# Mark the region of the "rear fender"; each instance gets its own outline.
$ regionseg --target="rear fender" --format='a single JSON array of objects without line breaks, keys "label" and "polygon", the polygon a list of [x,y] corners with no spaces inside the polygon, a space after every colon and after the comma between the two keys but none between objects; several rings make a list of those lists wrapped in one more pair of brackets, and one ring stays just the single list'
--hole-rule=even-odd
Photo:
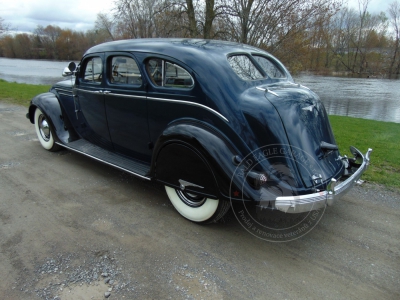
[{"label": "rear fender", "polygon": [[183,187],[186,191],[204,195],[213,198],[228,198],[231,178],[236,168],[231,159],[238,153],[222,135],[213,129],[198,123],[181,123],[171,125],[165,130],[156,143],[155,148],[152,167],[150,173],[154,176],[156,180],[166,185],[177,188],[182,188],[182,179],[187,185]]},{"label": "rear fender", "polygon": [[37,107],[45,114],[47,119],[51,125],[54,130],[55,140],[64,144],[77,139],[78,137],[72,126],[71,126],[67,115],[63,112],[58,99],[55,94],[48,92],[39,95],[33,98],[30,105],[28,113],[29,113],[29,119],[33,125],[34,123],[34,114]]}]

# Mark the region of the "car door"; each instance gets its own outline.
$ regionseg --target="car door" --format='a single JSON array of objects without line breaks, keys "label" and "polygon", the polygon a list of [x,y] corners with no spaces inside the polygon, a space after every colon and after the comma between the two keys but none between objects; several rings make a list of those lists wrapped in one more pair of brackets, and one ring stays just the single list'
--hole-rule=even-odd
[{"label": "car door", "polygon": [[148,86],[147,93],[149,117],[149,129],[151,140],[155,143],[163,132],[172,121],[182,118],[192,118],[201,119],[206,117],[201,110],[197,109],[201,98],[206,99],[202,95],[191,74],[183,67],[170,59],[165,59],[160,57],[150,56],[144,60],[146,68],[146,74],[150,81]]},{"label": "car door", "polygon": [[114,148],[116,152],[120,153],[139,160],[143,162],[150,162],[151,158],[151,148],[149,136],[147,117],[147,108],[145,84],[137,62],[134,56],[130,53],[118,52],[106,54],[106,75],[104,95],[105,99],[106,115],[111,139]]},{"label": "car door", "polygon": [[102,53],[85,57],[81,64],[80,76],[77,79],[74,94],[76,103],[76,107],[78,119],[78,127],[77,129],[84,139],[103,148],[112,150],[112,145],[108,127],[105,108],[104,89],[104,54]]}]

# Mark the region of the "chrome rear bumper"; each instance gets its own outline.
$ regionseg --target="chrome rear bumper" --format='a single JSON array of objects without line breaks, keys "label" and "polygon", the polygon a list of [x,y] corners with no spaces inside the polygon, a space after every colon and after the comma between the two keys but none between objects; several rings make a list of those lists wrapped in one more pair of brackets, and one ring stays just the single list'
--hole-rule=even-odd
[{"label": "chrome rear bumper", "polygon": [[319,209],[325,207],[326,205],[330,206],[352,188],[354,184],[358,181],[361,176],[368,167],[370,160],[370,154],[373,150],[369,148],[365,156],[355,147],[350,147],[350,150],[356,158],[362,158],[362,163],[358,169],[348,178],[345,181],[338,183],[333,177],[329,183],[326,191],[306,195],[277,197],[275,201],[275,208],[286,213],[301,213]]}]

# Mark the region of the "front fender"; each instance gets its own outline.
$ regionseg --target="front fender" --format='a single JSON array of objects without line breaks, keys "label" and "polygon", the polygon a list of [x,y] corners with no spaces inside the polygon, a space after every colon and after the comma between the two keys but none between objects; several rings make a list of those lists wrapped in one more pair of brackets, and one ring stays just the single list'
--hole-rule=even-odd
[{"label": "front fender", "polygon": [[32,100],[28,112],[27,116],[32,124],[34,123],[34,114],[37,107],[46,115],[46,117],[54,131],[55,138],[57,142],[61,142],[62,144],[66,144],[70,141],[75,138],[76,133],[73,131],[72,126],[68,126],[69,122],[68,117],[63,112],[60,104],[58,99],[55,94],[48,92],[35,96]]}]

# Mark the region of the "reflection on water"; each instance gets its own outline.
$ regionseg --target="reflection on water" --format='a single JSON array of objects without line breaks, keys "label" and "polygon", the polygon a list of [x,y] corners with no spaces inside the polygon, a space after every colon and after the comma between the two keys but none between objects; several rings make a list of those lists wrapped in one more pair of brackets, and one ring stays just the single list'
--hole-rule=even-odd
[{"label": "reflection on water", "polygon": [[[400,80],[394,80],[370,78],[366,79],[358,78],[325,77],[321,76],[305,75],[300,75],[295,78],[296,82],[305,85],[314,91],[319,95],[325,106],[328,114],[348,116],[371,119],[394,122],[400,123]],[[34,84],[51,84],[64,79],[61,75],[62,71],[68,64],[68,62],[47,61],[14,59],[0,58],[0,78],[9,81]]]},{"label": "reflection on water", "polygon": [[328,114],[347,116],[370,119],[400,123],[400,81],[396,80],[369,78],[351,78],[329,77],[306,75],[302,75],[295,78],[296,82],[305,85],[317,93],[320,97],[326,108]]}]

